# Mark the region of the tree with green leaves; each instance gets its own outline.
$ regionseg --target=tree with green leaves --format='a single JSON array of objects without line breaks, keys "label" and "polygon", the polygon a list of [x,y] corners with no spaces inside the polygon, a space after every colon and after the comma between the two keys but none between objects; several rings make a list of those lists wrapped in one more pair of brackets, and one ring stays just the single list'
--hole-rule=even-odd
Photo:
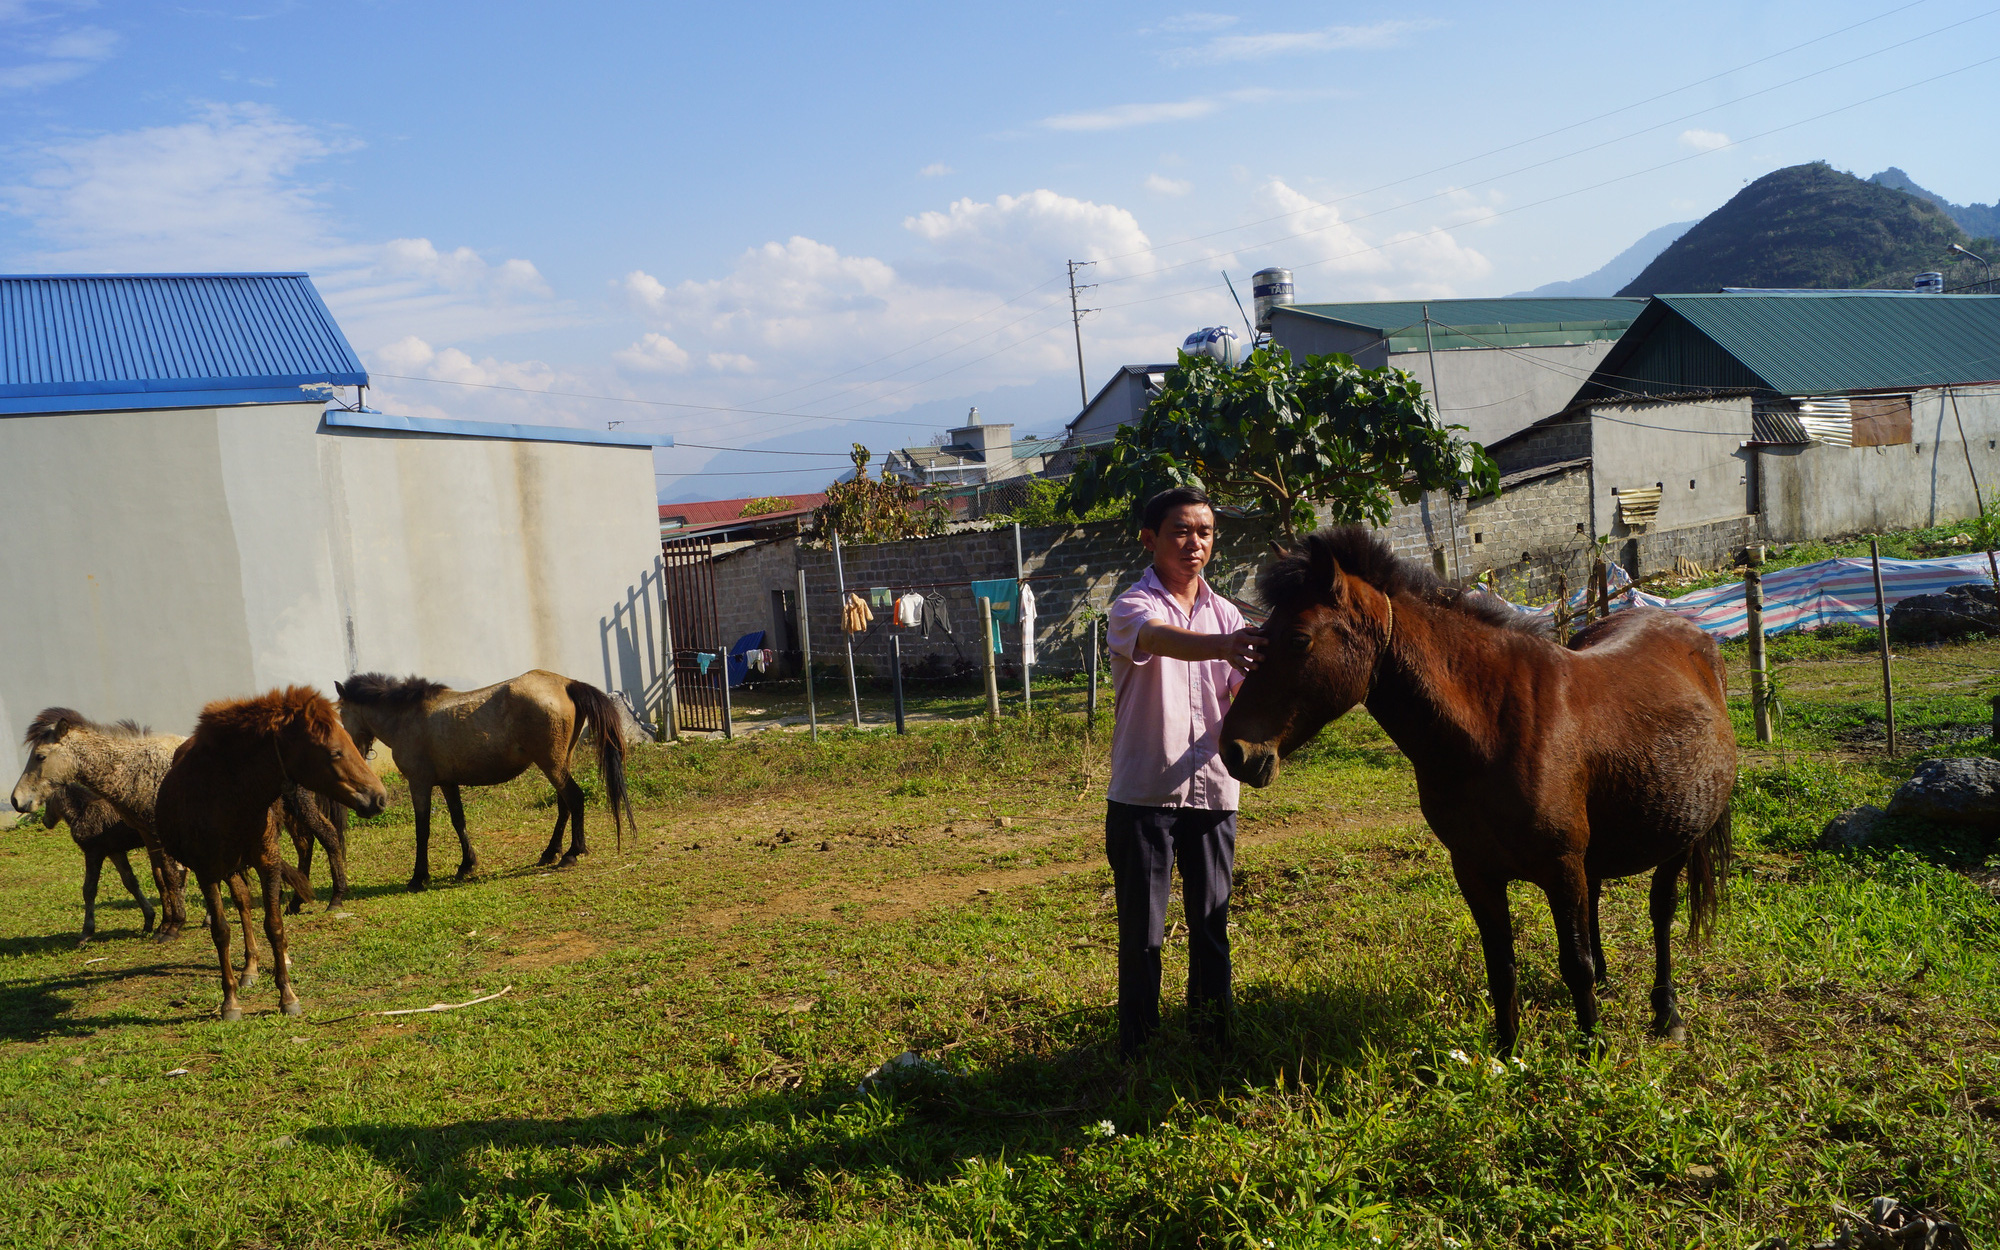
[{"label": "tree with green leaves", "polygon": [[857,469],[853,479],[828,486],[825,503],[813,511],[813,520],[823,535],[838,534],[845,543],[866,543],[935,536],[946,532],[950,518],[949,505],[934,493],[897,478],[870,479],[867,469],[873,454],[862,444],[854,443],[850,455]]},{"label": "tree with green leaves", "polygon": [[1182,355],[1137,423],[1119,429],[1113,441],[1085,458],[1069,482],[1069,510],[1082,514],[1112,498],[1138,502],[1173,486],[1194,485],[1222,505],[1240,507],[1289,537],[1314,527],[1316,507],[1324,507],[1334,522],[1386,524],[1395,502],[1413,503],[1427,490],[1482,493],[1498,490],[1498,470],[1481,446],[1460,436],[1463,426],[1442,426],[1414,375],[1394,368],[1363,369],[1344,353],[1310,357],[1299,365],[1283,347],[1265,346],[1235,370],[1210,357]]},{"label": "tree with green leaves", "polygon": [[790,510],[796,506],[790,498],[781,496],[767,496],[754,498],[747,501],[738,515],[743,518],[750,518]]}]

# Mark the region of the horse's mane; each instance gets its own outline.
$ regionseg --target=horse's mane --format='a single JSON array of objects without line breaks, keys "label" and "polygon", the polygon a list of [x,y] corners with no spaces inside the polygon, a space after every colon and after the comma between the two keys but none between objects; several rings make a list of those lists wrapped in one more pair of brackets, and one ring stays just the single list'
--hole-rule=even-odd
[{"label": "horse's mane", "polygon": [[75,710],[63,707],[49,707],[40,712],[30,723],[24,736],[23,744],[27,746],[52,745],[73,729],[81,729],[117,737],[137,738],[151,736],[151,730],[129,719],[122,719],[108,725],[93,722]]},{"label": "horse's mane", "polygon": [[293,685],[249,699],[215,701],[205,706],[197,722],[196,736],[210,738],[221,735],[267,736],[280,734],[293,724],[302,721],[314,740],[326,740],[338,721],[332,705],[315,687]]},{"label": "horse's mane", "polygon": [[1418,562],[1396,556],[1387,540],[1361,525],[1328,528],[1307,536],[1303,545],[1283,553],[1260,573],[1257,585],[1259,598],[1272,610],[1287,611],[1305,607],[1325,595],[1335,564],[1393,599],[1398,593],[1469,616],[1487,625],[1533,636],[1548,636],[1547,622],[1520,612],[1500,598],[1485,592],[1469,592],[1446,584],[1432,569]]},{"label": "horse's mane", "polygon": [[361,705],[388,706],[404,706],[421,703],[437,695],[450,692],[448,686],[413,674],[399,679],[380,673],[363,673],[354,675],[341,685],[342,699]]}]

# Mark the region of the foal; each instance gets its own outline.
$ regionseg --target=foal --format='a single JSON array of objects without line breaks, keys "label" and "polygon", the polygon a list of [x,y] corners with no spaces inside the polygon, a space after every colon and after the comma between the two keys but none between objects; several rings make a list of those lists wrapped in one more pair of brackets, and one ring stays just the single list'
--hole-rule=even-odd
[{"label": "foal", "polygon": [[42,821],[47,829],[66,820],[72,840],[85,857],[85,873],[82,887],[84,915],[81,944],[87,944],[95,934],[95,902],[102,868],[107,858],[112,862],[121,882],[141,907],[144,919],[142,933],[151,933],[155,923],[155,909],[134,873],[128,857],[130,851],[146,849],[143,837],[107,802],[74,785],[58,787],[44,802]]},{"label": "foal", "polygon": [[1282,554],[1260,577],[1259,594],[1272,609],[1265,660],[1246,678],[1221,726],[1221,756],[1232,775],[1259,788],[1274,780],[1279,761],[1356,704],[1362,704],[1414,764],[1422,813],[1451,855],[1454,874],[1480,931],[1501,1047],[1511,1052],[1520,1020],[1507,882],[1526,879],[1543,889],[1554,916],[1561,971],[1585,1034],[1597,1023],[1595,987],[1605,976],[1597,913],[1602,880],[1653,871],[1650,905],[1655,940],[1654,1031],[1671,1039],[1685,1036],[1672,982],[1669,937],[1682,870],[1689,876],[1691,939],[1710,929],[1730,857],[1729,802],[1736,771],[1735,737],[1725,706],[1724,670],[1714,643],[1695,626],[1666,611],[1627,608],[1591,624],[1565,650],[1500,601],[1448,588],[1426,569],[1395,557],[1385,542],[1356,525],[1313,534],[1301,550]]},{"label": "foal", "polygon": [[283,859],[278,839],[277,802],[288,783],[300,786],[372,816],[386,804],[386,792],[340,724],[331,704],[311,687],[293,686],[252,699],[211,703],[203,710],[193,736],[181,744],[159,788],[155,820],[157,833],[166,851],[195,873],[203,893],[223,983],[222,1019],[240,1020],[236,981],[229,955],[229,930],[220,892],[223,883],[250,868],[256,871],[263,889],[266,932],[284,1014],[303,1014],[291,985],[280,893],[281,879],[304,898],[311,898],[310,882]]}]

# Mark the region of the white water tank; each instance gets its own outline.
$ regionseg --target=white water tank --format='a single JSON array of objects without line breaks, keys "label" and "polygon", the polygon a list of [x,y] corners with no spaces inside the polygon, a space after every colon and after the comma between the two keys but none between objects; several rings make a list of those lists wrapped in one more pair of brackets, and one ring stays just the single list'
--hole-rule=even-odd
[{"label": "white water tank", "polygon": [[1217,359],[1227,368],[1236,368],[1241,358],[1239,341],[1233,330],[1226,326],[1214,326],[1200,329],[1187,336],[1181,347],[1181,351],[1191,356],[1207,356]]},{"label": "white water tank", "polygon": [[1287,268],[1271,267],[1256,272],[1252,278],[1255,325],[1258,331],[1268,333],[1271,327],[1273,309],[1294,304],[1293,272]]},{"label": "white water tank", "polygon": [[1943,273],[1938,271],[1931,271],[1917,274],[1912,287],[1917,293],[1934,294],[1940,294],[1944,293],[1945,283]]}]

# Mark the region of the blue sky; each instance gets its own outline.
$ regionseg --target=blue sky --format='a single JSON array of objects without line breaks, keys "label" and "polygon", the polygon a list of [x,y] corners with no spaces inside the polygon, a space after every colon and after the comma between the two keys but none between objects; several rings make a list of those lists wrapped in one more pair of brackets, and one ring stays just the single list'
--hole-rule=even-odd
[{"label": "blue sky", "polygon": [[1973,3],[1365,6],[1285,4],[1195,10],[1156,5],[810,6],[213,3],[183,6],[0,0],[0,267],[10,271],[301,269],[311,271],[377,379],[370,403],[390,411],[557,424],[624,423],[746,453],[684,448],[658,453],[663,499],[817,489],[857,439],[877,449],[924,441],[971,406],[1026,433],[1055,433],[1078,407],[1063,261],[1096,258],[1083,351],[1092,390],[1120,364],[1167,359],[1188,330],[1238,319],[1218,274],[1291,264],[1304,300],[1493,295],[1586,274],[1655,226],[1701,215],[1771,168],[1818,158],[1865,176],[1892,163],[1956,202],[2000,199],[1993,87],[2000,58],[2000,9]]}]

